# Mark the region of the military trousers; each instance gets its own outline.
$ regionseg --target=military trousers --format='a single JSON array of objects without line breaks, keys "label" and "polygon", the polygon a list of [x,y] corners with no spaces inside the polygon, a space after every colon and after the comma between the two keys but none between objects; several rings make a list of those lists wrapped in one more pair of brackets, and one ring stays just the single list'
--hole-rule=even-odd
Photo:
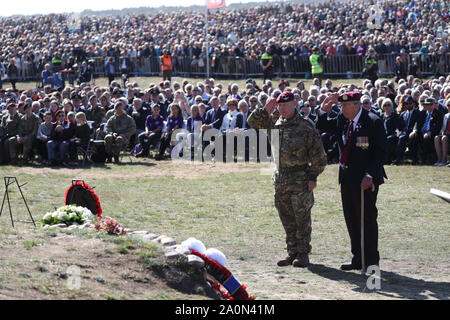
[{"label": "military trousers", "polygon": [[311,216],[311,212],[314,202],[314,196],[312,191],[308,191],[308,181],[300,181],[298,183],[280,186],[280,185],[275,184],[275,206],[278,212],[280,219],[285,230],[286,236],[287,252],[289,256],[304,253],[309,254],[311,250],[311,233],[312,229]]},{"label": "military trousers", "polygon": [[4,161],[17,160],[17,148],[18,144],[16,135],[12,137],[8,138],[3,142],[3,149],[2,151],[4,155]]},{"label": "military trousers", "polygon": [[128,142],[123,136],[117,136],[116,138],[111,134],[107,134],[105,137],[105,151],[107,155],[112,156],[119,156],[121,151],[124,149]]}]

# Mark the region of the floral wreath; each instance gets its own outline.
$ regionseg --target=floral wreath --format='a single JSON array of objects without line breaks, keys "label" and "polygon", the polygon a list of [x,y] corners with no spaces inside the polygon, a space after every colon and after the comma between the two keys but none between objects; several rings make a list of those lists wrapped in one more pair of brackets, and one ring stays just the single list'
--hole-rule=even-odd
[{"label": "floral wreath", "polygon": [[[88,192],[88,194],[94,202],[95,206],[95,208],[89,208],[92,212],[93,214],[97,214],[100,220],[102,219],[101,214],[102,214],[102,210],[99,198],[95,193],[92,187],[91,187],[83,181],[78,180],[76,181],[72,181],[72,183],[66,191],[65,194],[65,205],[69,205],[73,203],[72,200],[75,191],[74,187],[79,186],[81,186],[84,192]],[[72,194],[70,198],[69,197],[69,193],[72,192]]]},{"label": "floral wreath", "polygon": [[[214,260],[203,254],[193,249],[189,249],[191,253],[201,258],[205,262],[207,273],[214,277],[218,281],[206,280],[211,284],[213,288],[221,294],[223,298],[230,300],[255,300],[255,295],[249,296],[245,285],[241,284],[232,274],[227,268],[221,265]],[[227,291],[221,289],[222,285]]]}]

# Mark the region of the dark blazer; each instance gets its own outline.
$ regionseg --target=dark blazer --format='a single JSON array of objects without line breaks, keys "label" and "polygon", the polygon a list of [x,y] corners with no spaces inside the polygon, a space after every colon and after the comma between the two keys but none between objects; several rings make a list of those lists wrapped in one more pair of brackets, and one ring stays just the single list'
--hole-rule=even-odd
[{"label": "dark blazer", "polygon": [[[373,183],[378,186],[384,182],[384,178],[387,178],[383,165],[387,154],[387,142],[386,135],[382,119],[373,113],[361,108],[361,114],[355,130],[352,135],[347,155],[347,161],[345,165],[339,167],[339,183],[346,182],[357,185],[361,183],[362,179],[366,173],[370,174],[373,179]],[[341,112],[337,117],[333,118],[322,115],[319,116],[321,124],[327,122],[325,126],[329,130],[336,130],[340,158],[344,150],[344,142],[343,137],[347,132],[350,121],[345,118]],[[358,138],[368,140],[368,148],[357,146]]]},{"label": "dark blazer", "polygon": [[[432,136],[438,135],[439,134],[442,127],[443,119],[443,115],[439,110],[435,109],[432,113],[430,120],[430,129]],[[418,134],[422,136],[422,128],[425,123],[427,114],[427,112],[424,108],[424,110],[420,111],[419,112],[418,118],[416,124],[415,122],[414,130],[418,132]]]},{"label": "dark blazer", "polygon": [[383,121],[386,134],[388,137],[394,135],[396,135],[396,130],[403,131],[405,126],[404,121],[403,123],[403,118],[399,117],[396,113],[393,112],[389,117],[383,114]]},{"label": "dark blazer", "polygon": [[414,109],[410,111],[411,113],[409,124],[408,123],[408,115],[406,110],[402,112],[401,111],[400,118],[402,118],[404,125],[403,133],[409,135],[413,130],[419,116],[420,111],[418,109]]},{"label": "dark blazer", "polygon": [[[382,119],[362,108],[360,117],[356,129],[353,133],[350,143],[347,156],[347,162],[345,166],[340,166],[339,173],[339,182],[341,183],[344,179],[353,184],[360,184],[366,172],[371,175],[373,179],[373,184],[378,185],[384,183],[384,178],[387,178],[384,169],[383,164],[385,160],[387,152],[387,141]],[[339,152],[341,156],[344,149],[343,135],[347,132],[348,126],[350,122],[340,113],[337,120],[338,142]],[[357,146],[358,138],[364,138],[368,138],[368,148]]]},{"label": "dark blazer", "polygon": [[[236,127],[243,129],[244,129],[244,115],[241,111],[240,113],[238,113],[236,121]],[[248,110],[247,115],[245,122],[245,130],[247,130],[251,128],[247,121],[249,116],[250,116],[251,112],[252,111]]]},{"label": "dark blazer", "polygon": [[214,128],[219,130],[222,124],[223,118],[227,111],[222,111],[220,107],[219,107],[216,112],[214,109],[207,111],[205,119],[205,124],[211,125]]}]

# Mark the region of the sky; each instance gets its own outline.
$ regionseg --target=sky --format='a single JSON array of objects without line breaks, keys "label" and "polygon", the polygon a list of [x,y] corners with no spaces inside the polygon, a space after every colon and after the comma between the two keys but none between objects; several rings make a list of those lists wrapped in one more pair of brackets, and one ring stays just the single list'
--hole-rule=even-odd
[{"label": "sky", "polygon": [[[9,16],[17,14],[22,14],[27,15],[72,12],[80,12],[86,9],[97,10],[101,10],[118,9],[138,7],[158,7],[163,4],[166,6],[180,6],[205,5],[206,0],[131,0],[99,0],[95,1],[91,0],[79,0],[69,1],[61,0],[57,1],[41,0],[19,0],[20,5],[14,6],[10,4],[15,2],[7,2],[8,4],[2,5],[2,9],[0,12],[0,16]],[[226,0],[226,4],[251,2],[256,0]],[[268,0],[272,2],[273,0]]]}]

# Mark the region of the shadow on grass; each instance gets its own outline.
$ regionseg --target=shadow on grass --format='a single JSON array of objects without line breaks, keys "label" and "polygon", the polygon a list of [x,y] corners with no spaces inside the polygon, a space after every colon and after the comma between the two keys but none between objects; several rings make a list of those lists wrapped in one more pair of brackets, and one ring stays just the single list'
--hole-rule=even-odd
[{"label": "shadow on grass", "polygon": [[336,281],[345,281],[358,287],[351,290],[362,293],[369,293],[373,292],[387,297],[404,299],[427,300],[430,296],[437,299],[446,300],[450,299],[450,282],[441,282],[427,281],[413,278],[392,272],[381,270],[381,290],[371,290],[366,287],[366,282],[369,276],[364,276],[358,273],[343,271],[320,264],[310,264],[308,269],[313,273],[328,279]]}]

